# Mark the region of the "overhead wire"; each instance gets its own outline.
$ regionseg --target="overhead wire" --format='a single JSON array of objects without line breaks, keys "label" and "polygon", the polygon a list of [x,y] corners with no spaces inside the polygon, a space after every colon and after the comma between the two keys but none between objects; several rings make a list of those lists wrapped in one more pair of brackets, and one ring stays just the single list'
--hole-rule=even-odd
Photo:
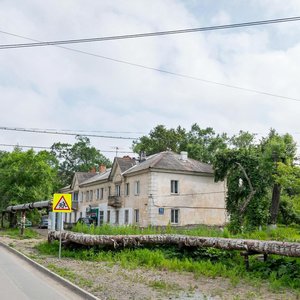
[{"label": "overhead wire", "polygon": [[[27,132],[33,133],[50,134],[59,135],[76,136],[80,136],[83,134],[77,133],[66,132],[60,131],[54,131],[38,129],[14,128],[16,127],[0,127],[0,130],[12,131]],[[85,134],[84,134],[84,136],[89,137],[103,138],[112,139],[135,140],[139,139],[136,137],[113,136],[107,135]]]},{"label": "overhead wire", "polygon": [[[22,148],[39,149],[51,149],[51,147],[43,146],[36,146],[28,145],[12,144],[7,144],[4,143],[0,144],[1,147],[17,147]],[[113,150],[101,150],[97,149],[101,152],[106,153],[114,153],[117,151]],[[119,151],[119,150],[116,152],[121,153],[134,153],[136,152],[128,151]]]},{"label": "overhead wire", "polygon": [[117,131],[105,130],[107,131],[101,130],[87,130],[69,129],[46,128],[40,129],[42,128],[30,128],[28,129],[37,130],[42,130],[55,131],[72,132],[89,133],[112,133],[129,134],[147,134],[146,132],[130,131]]},{"label": "overhead wire", "polygon": [[[198,81],[206,83],[239,90],[247,92],[259,94],[269,96],[274,98],[300,102],[300,99],[277,94],[269,92],[262,91],[254,89],[242,87],[235,85],[214,81],[202,78],[179,73],[163,69],[146,66],[144,65],[113,58],[97,54],[89,52],[68,47],[64,46],[56,45],[54,46],[60,48],[77,53],[86,55],[107,60],[114,62],[123,64],[148,70],[154,71],[169,75],[187,79]],[[1,33],[21,38],[34,41],[38,41],[38,40],[16,34],[0,30],[0,34]]]},{"label": "overhead wire", "polygon": [[106,41],[119,40],[150,37],[179,34],[183,34],[196,32],[213,31],[217,30],[226,29],[245,27],[258,26],[271,24],[278,23],[283,23],[296,21],[300,21],[300,16],[295,17],[281,18],[249,22],[229,24],[204,27],[191,28],[175,30],[161,31],[142,33],[102,37],[90,38],[75,39],[52,41],[41,41],[33,43],[13,44],[0,45],[0,50],[3,49],[21,48],[28,47],[48,46],[81,43],[99,42]]}]

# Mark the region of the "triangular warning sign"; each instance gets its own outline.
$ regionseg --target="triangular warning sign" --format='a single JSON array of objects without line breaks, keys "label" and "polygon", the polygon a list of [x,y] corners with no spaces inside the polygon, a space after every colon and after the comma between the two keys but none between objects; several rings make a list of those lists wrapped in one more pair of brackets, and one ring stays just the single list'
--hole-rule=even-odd
[{"label": "triangular warning sign", "polygon": [[65,196],[61,196],[60,200],[59,200],[54,208],[54,210],[69,211],[70,209],[70,208],[67,202],[64,197]]}]

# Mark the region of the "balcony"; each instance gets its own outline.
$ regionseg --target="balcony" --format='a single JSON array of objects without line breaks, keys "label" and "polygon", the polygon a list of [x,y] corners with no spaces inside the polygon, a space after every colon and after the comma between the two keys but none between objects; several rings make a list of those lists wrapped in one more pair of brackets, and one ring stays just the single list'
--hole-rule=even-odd
[{"label": "balcony", "polygon": [[121,200],[119,196],[108,196],[108,206],[111,206],[116,208],[120,208],[122,205],[122,204]]}]

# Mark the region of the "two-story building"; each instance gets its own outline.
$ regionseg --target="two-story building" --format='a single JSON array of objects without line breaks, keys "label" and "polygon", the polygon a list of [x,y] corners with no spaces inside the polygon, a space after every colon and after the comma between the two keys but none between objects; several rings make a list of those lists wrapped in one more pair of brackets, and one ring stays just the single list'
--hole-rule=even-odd
[{"label": "two-story building", "polygon": [[[169,151],[165,151],[148,157],[141,161],[136,160],[129,157],[115,158],[111,169],[100,168],[98,173],[76,173],[71,184],[70,191],[73,195],[74,208],[78,208],[70,216],[68,221],[74,222],[80,217],[89,216],[93,217],[98,225],[105,223],[114,224],[135,224],[142,227],[151,225],[156,226],[177,225],[181,226],[194,224],[223,225],[227,219],[225,207],[226,187],[224,182],[214,182],[213,170],[210,165],[188,158],[186,151],[179,154]],[[82,180],[84,174],[88,174],[86,179]]]}]

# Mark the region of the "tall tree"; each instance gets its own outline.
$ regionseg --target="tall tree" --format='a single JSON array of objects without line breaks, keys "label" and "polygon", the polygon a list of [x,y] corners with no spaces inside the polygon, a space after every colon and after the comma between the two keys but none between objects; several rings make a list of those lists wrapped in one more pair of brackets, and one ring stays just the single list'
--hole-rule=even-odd
[{"label": "tall tree", "polygon": [[49,199],[57,187],[57,170],[58,166],[55,157],[46,151],[43,151],[36,153],[32,150],[24,152],[17,147],[13,152],[9,153],[8,152],[4,153],[0,156],[0,207],[3,208],[10,204],[22,203],[39,201]]},{"label": "tall tree", "polygon": [[259,147],[253,145],[250,147],[227,149],[216,154],[216,158],[214,163],[215,177],[215,181],[226,180],[227,186],[226,209],[230,217],[230,223],[232,231],[240,231],[244,227],[250,229],[266,223],[269,215],[268,212],[269,202],[267,197],[268,193],[269,181],[268,169],[266,168],[262,159]]},{"label": "tall tree", "polygon": [[212,163],[215,159],[215,155],[220,151],[222,151],[227,148],[228,139],[226,134],[216,134],[213,128],[208,127],[203,129],[202,130],[198,124],[193,124],[190,131],[187,134],[186,138],[187,142],[186,146],[186,150],[189,154],[189,157],[208,163]]},{"label": "tall tree", "polygon": [[293,165],[296,152],[296,144],[293,139],[291,135],[287,134],[281,136],[272,128],[267,138],[263,139],[261,145],[264,158],[265,162],[269,169],[272,177],[272,195],[270,209],[270,224],[275,225],[277,221],[277,217],[279,212],[280,200],[282,186],[278,177],[278,167],[279,163],[289,166]]},{"label": "tall tree", "polygon": [[138,140],[133,142],[133,151],[138,154],[144,152],[148,155],[150,155],[167,150],[171,150],[175,152],[180,152],[178,151],[184,150],[186,143],[186,130],[179,126],[175,129],[168,129],[163,125],[157,125],[154,129],[150,131],[149,136],[143,136]]},{"label": "tall tree", "polygon": [[51,148],[52,152],[59,161],[59,171],[58,171],[61,182],[61,185],[69,185],[75,172],[87,172],[95,168],[96,169],[101,165],[111,166],[111,161],[102,154],[94,147],[90,145],[90,141],[88,137],[77,136],[76,138],[77,142],[73,145],[66,143],[57,143],[53,144]]},{"label": "tall tree", "polygon": [[148,136],[143,136],[138,140],[133,142],[133,150],[137,153],[144,152],[148,155],[154,154],[163,151],[170,150],[175,152],[186,151],[189,153],[189,157],[209,163],[213,161],[216,152],[226,148],[227,136],[224,134],[220,135],[215,133],[213,129],[209,127],[203,129],[197,124],[193,124],[190,131],[187,132],[186,129],[179,126],[175,129],[167,129],[165,126],[161,125],[156,126],[153,130],[151,130]]}]

